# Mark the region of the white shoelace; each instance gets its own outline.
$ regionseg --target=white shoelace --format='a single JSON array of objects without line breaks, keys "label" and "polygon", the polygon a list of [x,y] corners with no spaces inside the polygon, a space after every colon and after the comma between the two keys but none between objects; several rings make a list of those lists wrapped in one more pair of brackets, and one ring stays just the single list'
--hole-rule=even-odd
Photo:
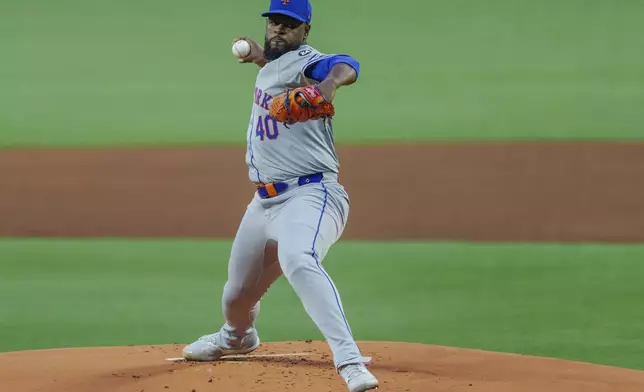
[{"label": "white shoelace", "polygon": [[346,367],[342,369],[342,371],[346,376],[346,380],[350,380],[363,374],[367,374],[367,370],[364,366],[360,365],[347,365]]}]

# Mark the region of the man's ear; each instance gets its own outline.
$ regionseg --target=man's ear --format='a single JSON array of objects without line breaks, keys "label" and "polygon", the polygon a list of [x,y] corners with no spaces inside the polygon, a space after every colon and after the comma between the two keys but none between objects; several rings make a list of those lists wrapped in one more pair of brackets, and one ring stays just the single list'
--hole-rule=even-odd
[{"label": "man's ear", "polygon": [[311,29],[311,25],[307,24],[306,23],[305,29],[305,33],[304,37],[305,41],[307,39]]}]

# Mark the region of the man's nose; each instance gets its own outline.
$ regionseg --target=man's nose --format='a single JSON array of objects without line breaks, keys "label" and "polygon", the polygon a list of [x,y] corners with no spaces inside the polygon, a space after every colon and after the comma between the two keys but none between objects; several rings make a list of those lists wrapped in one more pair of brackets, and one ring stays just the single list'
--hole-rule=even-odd
[{"label": "man's nose", "polygon": [[285,25],[283,24],[277,24],[275,28],[276,33],[282,34],[283,35],[285,33],[286,29]]}]

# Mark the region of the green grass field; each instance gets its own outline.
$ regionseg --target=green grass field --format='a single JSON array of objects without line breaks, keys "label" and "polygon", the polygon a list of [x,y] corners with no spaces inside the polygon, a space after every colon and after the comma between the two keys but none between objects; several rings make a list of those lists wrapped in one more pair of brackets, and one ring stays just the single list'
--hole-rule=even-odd
[{"label": "green grass field", "polygon": [[[412,0],[407,2],[315,0],[311,44],[327,53],[351,53],[362,63],[360,82],[337,93],[336,131],[339,144],[364,143],[482,140],[644,139],[644,3],[635,1],[609,2],[577,0],[531,2],[511,0]],[[76,146],[80,147],[244,144],[257,67],[238,65],[230,50],[233,37],[247,34],[261,41],[264,27],[261,14],[269,1],[246,0],[244,13],[237,2],[148,0],[131,1],[23,0],[0,2],[0,148]],[[359,340],[409,341],[547,356],[644,369],[644,313],[640,312],[644,289],[644,246],[433,243],[366,243],[342,241],[331,250],[325,265],[340,289],[353,330]],[[230,242],[186,240],[52,240],[0,238],[0,351],[104,345],[186,343],[221,326],[220,300]],[[281,279],[264,302],[258,326],[265,341],[322,339],[287,283]]]},{"label": "green grass field", "polygon": [[[644,369],[643,313],[636,311],[641,307],[644,246],[489,244],[416,243],[402,244],[339,242],[324,262],[343,296],[347,314],[358,339],[409,341],[549,356]],[[226,275],[229,241],[29,240],[1,239],[2,271],[0,278],[0,351],[93,345],[184,343],[221,326],[220,294]],[[258,326],[265,341],[322,339],[288,284],[282,278],[265,299]]]},{"label": "green grass field", "polygon": [[[641,48],[644,31],[644,3],[576,0],[535,2],[508,0],[470,1],[461,0],[388,2],[324,0],[315,2],[311,44],[328,53],[350,53],[362,62],[361,82],[337,95],[337,141],[343,143],[434,140],[493,139],[643,139],[644,135],[644,53]],[[133,1],[26,0],[0,2],[0,147],[35,146],[154,145],[244,143],[257,67],[238,65],[230,52],[232,38],[246,34],[262,41],[264,24],[259,14],[267,8],[268,0],[245,1],[246,12],[236,2],[148,0]]]}]

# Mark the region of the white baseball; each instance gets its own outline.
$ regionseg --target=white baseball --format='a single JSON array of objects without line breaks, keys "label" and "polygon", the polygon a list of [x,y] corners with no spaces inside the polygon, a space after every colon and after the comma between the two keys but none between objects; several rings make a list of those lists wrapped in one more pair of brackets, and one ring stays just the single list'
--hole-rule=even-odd
[{"label": "white baseball", "polygon": [[251,46],[250,45],[247,41],[243,40],[240,40],[235,42],[232,48],[232,51],[235,56],[239,58],[243,58],[249,55],[251,50]]}]

